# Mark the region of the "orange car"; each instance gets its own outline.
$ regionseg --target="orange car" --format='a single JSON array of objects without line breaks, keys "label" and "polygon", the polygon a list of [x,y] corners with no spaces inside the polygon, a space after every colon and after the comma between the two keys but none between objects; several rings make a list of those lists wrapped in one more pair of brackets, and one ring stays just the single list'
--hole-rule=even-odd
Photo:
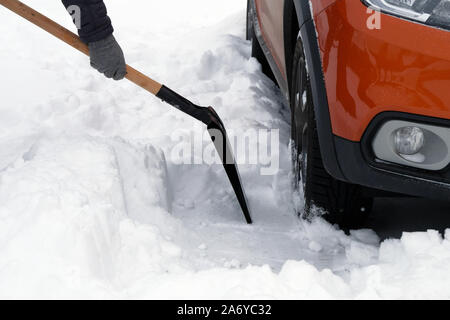
[{"label": "orange car", "polygon": [[326,210],[329,219],[344,226],[353,227],[361,223],[371,210],[374,197],[402,194],[413,196],[450,199],[450,0],[248,0],[248,16],[247,31],[248,39],[253,41],[253,54],[263,65],[263,70],[276,80],[291,106],[293,148],[298,185],[303,191],[308,211],[315,205]]}]

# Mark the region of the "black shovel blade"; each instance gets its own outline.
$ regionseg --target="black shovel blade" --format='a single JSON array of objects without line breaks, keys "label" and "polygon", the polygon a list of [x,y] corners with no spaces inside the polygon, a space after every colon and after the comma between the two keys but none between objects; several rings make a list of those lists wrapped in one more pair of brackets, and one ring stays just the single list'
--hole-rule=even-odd
[{"label": "black shovel blade", "polygon": [[235,159],[227,133],[221,120],[213,108],[209,106],[208,110],[210,115],[211,121],[208,125],[207,128],[215,147],[221,159],[227,175],[231,183],[240,205],[247,223],[252,225],[252,220],[249,209],[247,199],[241,180]]},{"label": "black shovel blade", "polygon": [[252,223],[248,202],[246,196],[241,180],[238,169],[228,136],[222,121],[215,111],[211,106],[207,108],[198,106],[188,100],[165,86],[163,86],[156,96],[181,111],[191,116],[207,125],[207,128],[216,149],[220,157],[227,175],[231,183],[240,205],[247,223],[250,224]]}]

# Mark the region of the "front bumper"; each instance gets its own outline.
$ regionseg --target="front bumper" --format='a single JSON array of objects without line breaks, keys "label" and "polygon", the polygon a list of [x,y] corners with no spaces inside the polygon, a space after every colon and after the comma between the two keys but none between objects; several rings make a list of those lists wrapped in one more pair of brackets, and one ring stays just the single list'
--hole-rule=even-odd
[{"label": "front bumper", "polygon": [[[379,128],[388,120],[407,120],[436,125],[450,128],[450,32],[419,24],[382,14],[380,29],[369,30],[367,22],[371,14],[359,0],[342,0],[333,4],[314,18],[326,92],[326,99],[333,138],[331,142],[320,138],[324,161],[328,172],[338,179],[380,190],[422,197],[450,199],[450,167],[437,171],[422,170],[380,161],[374,155],[371,147],[373,138]],[[319,114],[325,110],[325,104],[319,104],[318,118],[325,119]]]},{"label": "front bumper", "polygon": [[372,147],[372,143],[375,136],[379,129],[387,122],[393,120],[403,120],[437,126],[450,128],[450,120],[426,117],[403,113],[393,112],[386,112],[380,114],[371,122],[360,143],[334,136],[334,141],[337,160],[342,173],[346,181],[379,190],[421,197],[441,199],[450,199],[450,165],[439,171],[429,171],[381,161],[375,157]]},{"label": "front bumper", "polygon": [[338,136],[353,141],[361,141],[366,129],[374,118],[383,112],[392,111],[450,120],[450,31],[443,30],[405,20],[385,14],[380,15],[380,29],[370,29],[369,25],[374,12],[368,12],[368,8],[359,0],[342,0],[336,2],[315,17],[315,21],[328,101],[333,133]]}]

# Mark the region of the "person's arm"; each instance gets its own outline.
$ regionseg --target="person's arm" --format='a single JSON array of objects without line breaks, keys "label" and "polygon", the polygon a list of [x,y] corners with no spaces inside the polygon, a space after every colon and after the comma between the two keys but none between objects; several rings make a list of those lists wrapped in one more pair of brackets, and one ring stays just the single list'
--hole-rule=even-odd
[{"label": "person's arm", "polygon": [[108,16],[106,7],[103,0],[62,0],[64,5],[71,15],[78,29],[79,35],[82,41],[88,44],[90,50],[91,66],[109,78],[113,78],[117,80],[123,79],[126,74],[126,66],[123,52],[113,35],[113,29],[111,21]]}]

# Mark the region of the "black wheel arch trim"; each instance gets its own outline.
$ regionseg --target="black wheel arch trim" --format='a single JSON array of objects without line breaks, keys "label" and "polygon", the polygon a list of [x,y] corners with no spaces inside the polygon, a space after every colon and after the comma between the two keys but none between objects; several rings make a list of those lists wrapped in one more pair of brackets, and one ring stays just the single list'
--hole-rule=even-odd
[{"label": "black wheel arch trim", "polygon": [[[321,59],[315,25],[311,13],[309,1],[301,0],[286,0],[284,8],[285,12],[285,16],[295,9],[299,30],[299,34],[293,35],[285,32],[285,37],[293,37],[297,40],[301,38],[303,45],[310,75],[313,99],[321,152],[325,168],[329,174],[335,178],[343,181],[347,181],[339,165],[335,148],[327,95],[326,91]],[[250,8],[256,36],[279,85],[284,94],[285,99],[289,102],[289,85],[292,77],[288,75],[289,84],[287,83],[270,52],[270,51],[263,37],[256,12],[256,7],[255,0],[250,0]],[[285,30],[291,30],[293,21],[286,20]],[[286,47],[286,53],[295,48]],[[289,56],[286,60],[289,69]],[[294,53],[291,51],[292,58]]]},{"label": "black wheel arch trim", "polygon": [[300,28],[300,32],[297,38],[302,40],[309,72],[317,126],[320,148],[325,169],[330,175],[339,180],[348,181],[343,172],[340,166],[336,152],[334,137],[333,133],[326,88],[322,65],[322,61],[319,49],[319,45],[316,31],[316,27],[311,15],[311,9],[308,1],[294,0]]}]

